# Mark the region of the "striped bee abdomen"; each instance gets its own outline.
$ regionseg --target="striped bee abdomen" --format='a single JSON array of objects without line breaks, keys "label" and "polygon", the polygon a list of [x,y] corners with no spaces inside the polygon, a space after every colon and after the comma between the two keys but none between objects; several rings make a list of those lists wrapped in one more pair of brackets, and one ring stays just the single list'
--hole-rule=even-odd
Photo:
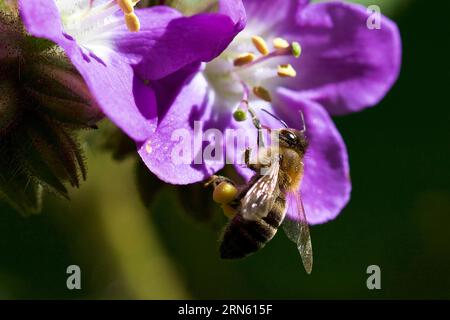
[{"label": "striped bee abdomen", "polygon": [[284,218],[286,201],[284,195],[280,194],[276,199],[272,208],[269,212],[266,217],[253,220],[247,220],[238,212],[226,227],[222,237],[222,241],[220,247],[220,254],[222,259],[236,259],[245,257],[252,253],[253,253],[264,247],[266,243],[272,239],[276,233]]}]

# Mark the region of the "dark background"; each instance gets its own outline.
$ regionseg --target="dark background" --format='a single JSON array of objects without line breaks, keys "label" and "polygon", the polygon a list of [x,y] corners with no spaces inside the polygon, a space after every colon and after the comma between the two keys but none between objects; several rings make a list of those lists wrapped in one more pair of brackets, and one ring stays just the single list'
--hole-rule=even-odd
[{"label": "dark background", "polygon": [[[352,201],[335,221],[312,228],[315,265],[312,275],[306,276],[294,247],[281,232],[263,251],[242,261],[225,263],[217,258],[217,233],[184,214],[171,191],[166,191],[158,197],[156,206],[148,212],[140,203],[134,183],[134,162],[130,160],[120,163],[113,162],[108,154],[89,149],[89,180],[81,189],[72,191],[72,202],[48,197],[42,215],[23,218],[4,204],[0,204],[0,298],[304,298],[446,298],[450,298],[450,249],[449,98],[450,6],[447,1],[397,1],[385,1],[390,12],[385,12],[399,24],[402,35],[404,56],[401,75],[397,84],[380,105],[370,110],[335,119],[348,146],[353,184]],[[66,287],[66,267],[71,264],[81,265],[82,273],[82,291],[69,291]],[[381,267],[381,290],[368,290],[366,286],[366,267],[373,264]]]}]

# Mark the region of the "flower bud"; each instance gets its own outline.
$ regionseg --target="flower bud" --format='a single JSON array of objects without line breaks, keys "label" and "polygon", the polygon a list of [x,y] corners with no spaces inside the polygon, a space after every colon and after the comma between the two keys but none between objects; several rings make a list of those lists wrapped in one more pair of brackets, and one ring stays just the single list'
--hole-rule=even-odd
[{"label": "flower bud", "polygon": [[13,126],[20,115],[20,108],[18,104],[18,94],[11,82],[5,79],[6,80],[0,80],[0,137],[8,133]]}]

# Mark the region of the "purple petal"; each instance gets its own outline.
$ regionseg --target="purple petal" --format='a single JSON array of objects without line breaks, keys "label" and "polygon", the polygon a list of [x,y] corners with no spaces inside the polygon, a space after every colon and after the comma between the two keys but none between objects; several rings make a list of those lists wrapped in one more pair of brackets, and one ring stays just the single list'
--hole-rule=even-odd
[{"label": "purple petal", "polygon": [[[301,193],[308,221],[311,224],[319,224],[333,219],[338,215],[349,200],[351,188],[347,150],[342,138],[326,110],[317,103],[299,98],[295,93],[285,89],[280,89],[277,95],[277,100],[273,108],[264,106],[264,108],[277,115],[288,123],[288,127],[300,129],[301,125],[300,109],[304,114],[306,125],[306,135],[309,142],[309,147],[304,159],[305,172],[301,187]],[[281,128],[282,126],[277,120],[260,111],[258,115],[262,123],[272,128]],[[236,166],[238,172],[248,180],[254,173],[248,169]],[[291,219],[296,219],[297,215],[294,211],[288,209],[287,215]],[[251,127],[250,121],[246,121],[245,125]]]},{"label": "purple petal", "polygon": [[262,29],[261,33],[269,32],[272,33],[281,32],[287,26],[295,24],[295,19],[296,13],[308,4],[310,0],[244,0],[244,4],[248,19],[248,24],[255,25],[256,29]]},{"label": "purple petal", "polygon": [[[187,184],[201,181],[208,177],[222,168],[224,164],[224,159],[212,160],[203,159],[203,152],[209,143],[202,143],[202,133],[211,128],[223,129],[227,125],[220,119],[214,117],[218,115],[213,112],[211,97],[209,95],[208,84],[201,73],[195,72],[186,78],[188,70],[183,70],[181,75],[171,75],[171,79],[162,80],[167,84],[175,83],[172,88],[180,91],[170,100],[165,100],[159,106],[160,121],[155,132],[149,135],[147,142],[139,145],[139,154],[149,169],[163,181],[173,184]],[[187,158],[183,160],[180,159],[181,142],[188,142],[185,155]],[[199,130],[195,131],[195,121],[199,121]],[[185,79],[184,86],[180,87],[176,84]],[[224,148],[219,140],[219,149]],[[181,138],[180,133],[188,135]],[[158,87],[157,92],[162,88]]]},{"label": "purple petal", "polygon": [[235,24],[235,28],[239,31],[245,27],[247,18],[246,17],[246,12],[242,0],[219,0],[219,13],[229,16]]},{"label": "purple petal", "polygon": [[142,25],[139,33],[129,33],[126,29],[118,30],[115,36],[117,49],[128,58],[130,62],[137,65],[136,69],[143,78],[153,80],[162,78],[191,63],[210,61],[219,55],[242,29],[245,24],[245,14],[241,0],[226,1],[222,0],[219,13],[209,13],[199,14],[189,17],[184,17],[175,10],[168,7],[155,7],[136,11]]},{"label": "purple petal", "polygon": [[311,4],[298,13],[296,27],[290,29],[290,34],[284,35],[292,40],[296,39],[301,43],[303,50],[301,57],[294,62],[299,75],[294,86],[289,83],[289,88],[302,91],[302,95],[319,102],[332,114],[344,114],[357,111],[370,106],[376,105],[386,94],[395,82],[399,74],[401,62],[401,43],[399,31],[395,23],[383,16],[381,20],[381,29],[370,30],[367,26],[369,15],[364,7],[360,5],[337,2]]},{"label": "purple petal", "polygon": [[63,28],[62,27],[59,11],[54,1],[42,0],[18,0],[19,11],[24,24],[28,32],[33,35],[51,40],[59,44],[59,41],[63,39],[62,32]]},{"label": "purple petal", "polygon": [[157,123],[156,106],[156,101],[154,93],[152,89],[138,77],[136,77],[131,66],[127,64],[119,54],[111,52],[107,61],[101,61],[93,58],[88,60],[81,53],[72,55],[71,60],[82,76],[105,114],[120,128],[131,138],[136,141],[144,141],[149,134],[155,129]]}]

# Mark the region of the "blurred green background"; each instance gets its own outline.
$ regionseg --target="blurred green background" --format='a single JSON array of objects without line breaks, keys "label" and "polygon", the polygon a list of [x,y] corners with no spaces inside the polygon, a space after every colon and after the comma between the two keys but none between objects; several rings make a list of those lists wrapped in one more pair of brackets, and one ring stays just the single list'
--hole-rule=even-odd
[{"label": "blurred green background", "polygon": [[[305,275],[296,250],[281,232],[264,250],[242,261],[227,262],[218,259],[217,232],[195,221],[183,212],[172,191],[167,190],[158,196],[155,206],[149,211],[142,205],[135,184],[135,165],[132,159],[120,163],[113,161],[110,155],[88,147],[89,178],[80,190],[72,190],[72,202],[47,197],[42,215],[23,218],[4,204],[0,204],[0,298],[76,298],[89,299],[112,298],[122,299],[209,298],[427,298],[450,298],[450,213],[449,126],[450,112],[448,99],[450,72],[448,58],[450,34],[449,20],[450,6],[447,1],[394,0],[360,2],[380,5],[383,13],[394,19],[400,26],[404,49],[402,72],[398,83],[382,103],[374,109],[335,119],[348,147],[352,169],[353,190],[351,202],[335,221],[311,228],[316,263],[312,275]],[[82,272],[82,290],[69,291],[66,287],[66,267],[72,264],[80,265]],[[366,267],[373,264],[381,267],[381,290],[368,290],[366,286]]]}]

